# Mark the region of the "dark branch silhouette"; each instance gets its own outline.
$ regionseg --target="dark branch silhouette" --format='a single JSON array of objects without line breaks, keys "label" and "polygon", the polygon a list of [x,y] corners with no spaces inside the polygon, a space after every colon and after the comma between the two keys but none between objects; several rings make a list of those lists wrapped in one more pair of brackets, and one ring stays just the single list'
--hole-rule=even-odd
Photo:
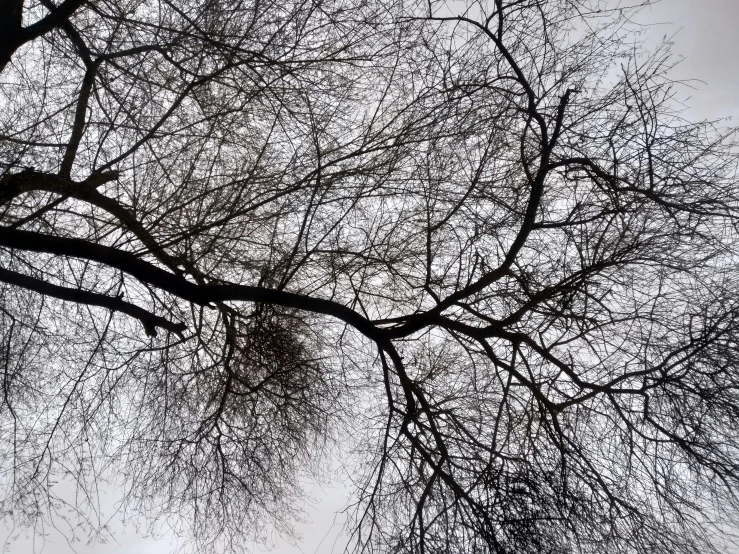
[{"label": "dark branch silhouette", "polygon": [[[124,510],[156,526],[165,521],[198,551],[238,551],[271,525],[289,532],[304,478],[319,475],[328,450],[340,444],[355,489],[349,550],[391,553],[637,553],[692,554],[723,551],[733,540],[739,513],[739,235],[736,132],[722,121],[686,121],[681,84],[672,80],[669,47],[634,47],[638,29],[632,17],[643,5],[626,6],[595,0],[493,0],[482,3],[329,0],[237,2],[186,0],[151,2],[15,0],[0,5],[0,462],[0,509],[21,529],[33,527],[43,533],[62,503],[70,508],[81,533],[96,536],[106,528],[95,497],[106,477],[122,488]],[[58,497],[56,482],[76,486],[75,501]]]}]

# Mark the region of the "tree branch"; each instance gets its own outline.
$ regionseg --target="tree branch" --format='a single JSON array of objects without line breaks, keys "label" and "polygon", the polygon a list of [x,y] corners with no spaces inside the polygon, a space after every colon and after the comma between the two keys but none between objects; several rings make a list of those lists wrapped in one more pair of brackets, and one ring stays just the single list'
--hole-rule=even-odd
[{"label": "tree branch", "polygon": [[0,12],[0,30],[3,35],[0,39],[0,72],[2,72],[16,50],[22,45],[39,37],[53,29],[64,24],[86,0],[67,0],[40,20],[27,27],[22,27],[22,2],[16,0],[8,3],[3,2],[3,8]]},{"label": "tree branch", "polygon": [[243,301],[279,305],[332,316],[348,324],[372,340],[387,344],[385,334],[364,317],[346,306],[332,301],[283,291],[254,286],[234,284],[200,285],[189,281],[185,278],[168,272],[127,252],[111,247],[91,243],[80,239],[56,237],[39,233],[0,227],[0,246],[21,250],[86,259],[123,271],[139,280],[190,302],[201,305],[227,301]]},{"label": "tree branch", "polygon": [[33,277],[2,268],[0,268],[0,281],[14,285],[48,296],[71,302],[102,307],[114,311],[124,313],[141,321],[147,334],[151,336],[157,336],[156,327],[181,335],[187,329],[185,324],[167,320],[131,303],[124,301],[121,296],[111,297],[103,294],[55,285]]}]

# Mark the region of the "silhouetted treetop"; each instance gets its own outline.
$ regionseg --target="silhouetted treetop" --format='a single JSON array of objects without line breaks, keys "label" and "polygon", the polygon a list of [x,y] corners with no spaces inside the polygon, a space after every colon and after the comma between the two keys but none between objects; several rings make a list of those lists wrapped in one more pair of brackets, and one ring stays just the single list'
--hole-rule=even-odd
[{"label": "silhouetted treetop", "polygon": [[0,6],[0,481],[0,509],[19,526],[48,527],[65,502],[54,483],[74,483],[74,523],[90,537],[102,527],[97,488],[112,475],[123,485],[125,511],[153,523],[167,521],[198,548],[237,551],[271,525],[287,531],[297,511],[301,479],[320,472],[327,450],[342,442],[356,484],[350,549],[392,553],[703,553],[724,548],[739,520],[739,198],[736,133],[721,122],[687,121],[667,46],[644,47],[631,16],[640,8],[603,0],[497,0],[447,3],[406,0],[125,0],[10,0]]}]

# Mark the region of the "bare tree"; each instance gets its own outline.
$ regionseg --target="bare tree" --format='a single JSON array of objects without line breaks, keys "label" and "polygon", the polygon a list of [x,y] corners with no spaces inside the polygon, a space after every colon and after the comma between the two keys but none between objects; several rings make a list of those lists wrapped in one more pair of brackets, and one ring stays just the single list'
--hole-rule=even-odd
[{"label": "bare tree", "polygon": [[647,52],[634,38],[630,9],[595,0],[493,0],[450,5],[402,0],[154,1],[4,1],[0,18],[0,322],[3,395],[0,411],[2,510],[24,525],[47,520],[61,505],[53,483],[71,479],[79,491],[74,508],[89,534],[95,532],[96,485],[106,469],[124,480],[127,509],[183,527],[201,546],[238,548],[267,522],[289,528],[300,474],[315,469],[326,446],[343,429],[354,437],[358,485],[352,548],[375,552],[576,552],[699,553],[721,548],[739,518],[739,277],[737,156],[735,132],[714,122],[691,123],[682,117],[668,49]]}]

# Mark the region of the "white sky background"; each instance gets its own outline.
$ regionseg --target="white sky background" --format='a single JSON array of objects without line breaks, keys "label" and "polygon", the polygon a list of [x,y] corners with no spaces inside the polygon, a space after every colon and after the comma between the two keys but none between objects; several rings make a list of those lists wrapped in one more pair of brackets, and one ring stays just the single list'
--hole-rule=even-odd
[{"label": "white sky background", "polygon": [[[651,41],[658,42],[665,36],[672,37],[674,55],[684,59],[674,70],[673,75],[676,80],[689,81],[694,90],[686,88],[683,95],[690,98],[685,116],[689,119],[735,117],[731,124],[739,124],[739,0],[663,0],[639,15],[637,22],[651,24],[646,33]],[[276,536],[272,550],[255,545],[253,553],[275,552],[281,554],[328,554],[342,552],[346,539],[339,534],[344,517],[341,512],[349,500],[349,489],[341,482],[340,462],[334,461],[332,474],[337,480],[320,485],[314,484],[308,487],[308,496],[314,500],[305,505],[304,523],[296,524],[295,529],[301,538],[294,546]],[[61,533],[51,532],[44,539],[24,532],[14,540],[5,542],[10,530],[0,527],[0,544],[4,544],[4,554],[23,554],[39,552],[45,554],[120,554],[132,552],[139,554],[169,554],[177,545],[169,538],[141,537],[132,526],[125,526],[114,517],[110,525],[116,540],[104,544],[86,545],[84,541],[70,545]],[[118,496],[115,491],[108,491],[106,499],[111,507],[115,505]]]}]

